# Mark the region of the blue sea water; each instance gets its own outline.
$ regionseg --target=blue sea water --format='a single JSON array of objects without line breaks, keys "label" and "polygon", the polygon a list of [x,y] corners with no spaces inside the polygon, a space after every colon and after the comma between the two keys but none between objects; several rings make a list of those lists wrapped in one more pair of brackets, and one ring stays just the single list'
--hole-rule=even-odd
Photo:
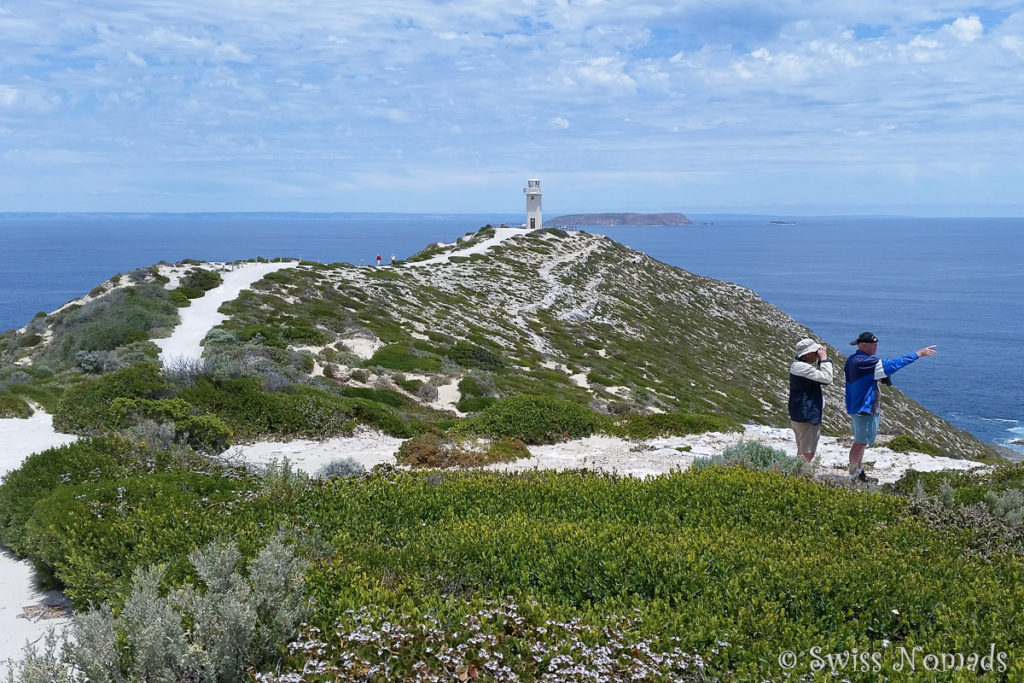
[{"label": "blue sea water", "polygon": [[[1024,219],[798,218],[793,225],[772,224],[767,217],[691,216],[696,225],[681,227],[580,227],[604,234],[663,261],[698,274],[740,283],[785,311],[845,353],[857,333],[868,328],[880,337],[879,356],[893,356],[937,343],[939,355],[919,361],[894,377],[895,384],[923,405],[985,441],[1006,445],[1024,437],[1024,343],[1024,271],[1019,264],[1024,245]],[[376,255],[406,257],[435,241],[448,242],[487,223],[521,223],[521,214],[453,215],[371,214],[0,215],[0,329],[23,326],[38,311],[50,311],[119,272],[179,259],[228,260],[256,257],[292,256],[325,262],[372,263]],[[783,373],[789,359],[778,359]]]}]

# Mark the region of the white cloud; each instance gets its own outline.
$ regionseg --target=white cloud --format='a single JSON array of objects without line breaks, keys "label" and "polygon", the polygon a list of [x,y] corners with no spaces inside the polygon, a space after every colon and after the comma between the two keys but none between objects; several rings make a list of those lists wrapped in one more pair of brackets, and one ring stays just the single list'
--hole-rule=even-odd
[{"label": "white cloud", "polygon": [[144,67],[148,66],[148,64],[145,59],[144,59],[138,55],[133,51],[129,50],[126,56],[129,62],[136,66],[140,67]]},{"label": "white cloud", "polygon": [[617,57],[600,57],[587,60],[576,67],[576,73],[580,81],[604,87],[614,92],[622,94],[633,94],[636,90],[636,81],[624,72],[624,60]]},{"label": "white cloud", "polygon": [[568,120],[564,118],[559,116],[560,117],[555,117],[550,120],[550,124],[552,128],[561,129],[567,129],[571,126]]},{"label": "white cloud", "polygon": [[154,51],[158,51],[163,56],[167,57],[177,53],[189,54],[203,57],[213,62],[236,62],[247,63],[252,61],[252,57],[244,52],[234,44],[221,42],[213,39],[187,35],[159,26],[142,39],[143,45]]},{"label": "white cloud", "polygon": [[1000,39],[999,43],[1002,47],[1014,53],[1018,57],[1024,59],[1024,40],[1019,36],[1004,36]]},{"label": "white cloud", "polygon": [[19,97],[19,90],[13,87],[0,85],[0,106],[13,106],[17,101]]},{"label": "white cloud", "polygon": [[973,15],[968,17],[961,17],[956,19],[948,28],[955,38],[964,43],[969,43],[978,39],[983,35],[984,31],[983,25],[978,16]]}]

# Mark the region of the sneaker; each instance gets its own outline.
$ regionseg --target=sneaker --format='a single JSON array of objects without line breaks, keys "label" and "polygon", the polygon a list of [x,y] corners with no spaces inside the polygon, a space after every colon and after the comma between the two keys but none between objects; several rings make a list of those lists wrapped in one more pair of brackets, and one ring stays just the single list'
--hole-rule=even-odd
[{"label": "sneaker", "polygon": [[879,479],[872,477],[868,477],[862,469],[858,469],[857,474],[852,478],[856,481],[863,483],[872,484],[877,484]]}]

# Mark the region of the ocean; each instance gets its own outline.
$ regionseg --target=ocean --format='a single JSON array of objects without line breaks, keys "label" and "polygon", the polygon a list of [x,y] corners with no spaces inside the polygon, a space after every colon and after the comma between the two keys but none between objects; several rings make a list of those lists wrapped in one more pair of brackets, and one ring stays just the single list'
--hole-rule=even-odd
[{"label": "ocean", "polygon": [[[674,227],[587,227],[665,262],[704,276],[731,281],[753,289],[846,354],[859,331],[870,330],[880,338],[879,355],[888,358],[936,343],[939,355],[921,360],[894,376],[894,383],[921,404],[984,441],[1024,449],[1011,441],[1024,438],[1024,344],[1024,271],[1019,262],[1024,246],[1024,219],[921,219],[894,217],[795,218],[788,224],[772,222],[772,217],[691,215],[694,225]],[[348,214],[156,214],[150,215],[0,214],[0,329],[21,327],[38,311],[51,311],[115,274],[166,260],[224,260],[284,256],[327,262],[372,263],[378,253],[385,259],[406,257],[436,241],[449,242],[488,223],[521,223],[522,214]],[[788,368],[789,358],[779,359],[780,373]]]}]

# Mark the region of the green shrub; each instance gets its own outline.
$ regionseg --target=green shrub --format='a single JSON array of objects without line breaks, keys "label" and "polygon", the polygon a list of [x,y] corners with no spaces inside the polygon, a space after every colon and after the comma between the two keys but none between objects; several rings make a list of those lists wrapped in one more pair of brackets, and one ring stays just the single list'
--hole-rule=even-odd
[{"label": "green shrub", "polygon": [[143,284],[116,290],[78,308],[66,309],[56,316],[54,339],[50,346],[61,360],[68,361],[79,351],[109,351],[133,342],[148,340],[151,331],[158,328],[170,328],[180,322],[176,307],[170,300],[168,292],[156,284]]},{"label": "green shrub", "polygon": [[408,399],[394,391],[386,389],[377,389],[354,387],[342,387],[341,394],[346,397],[359,398],[379,402],[396,408],[400,408],[409,404]]},{"label": "green shrub", "polygon": [[163,378],[159,366],[153,363],[139,363],[128,368],[93,379],[85,379],[69,387],[58,404],[53,416],[53,426],[58,431],[81,434],[117,427],[110,420],[109,408],[116,398],[153,398],[170,388]]},{"label": "green shrub", "polygon": [[21,336],[18,340],[18,345],[22,348],[29,348],[38,345],[43,339],[41,335],[33,333],[34,334],[28,334]]},{"label": "green shrub", "polygon": [[644,415],[631,415],[615,420],[605,427],[605,431],[613,435],[629,439],[641,440],[667,436],[681,436],[711,432],[733,432],[742,431],[742,426],[734,420],[726,416],[700,413],[696,414],[675,412]]},{"label": "green shrub", "polygon": [[220,273],[196,267],[189,270],[184,273],[180,280],[182,286],[188,288],[197,288],[204,291],[210,290],[222,284],[223,279]]},{"label": "green shrub", "polygon": [[181,398],[163,399],[157,400],[118,398],[111,402],[106,423],[118,429],[125,429],[146,420],[159,423],[168,422],[174,425],[174,440],[187,445],[198,452],[212,454],[219,453],[230,447],[233,437],[232,430],[216,415],[197,415],[195,407]]},{"label": "green shrub", "polygon": [[0,418],[28,418],[32,416],[33,410],[25,400],[15,394],[5,391],[0,391]]},{"label": "green shrub", "polygon": [[591,435],[597,424],[597,415],[585,407],[565,400],[527,395],[517,395],[496,402],[462,423],[462,429],[469,433],[488,437],[518,439],[527,444],[538,444],[553,443]]},{"label": "green shrub", "polygon": [[590,383],[597,384],[604,386],[613,386],[617,383],[615,381],[603,375],[593,372],[587,373],[587,379]]},{"label": "green shrub", "polygon": [[478,397],[485,396],[487,393],[477,378],[472,375],[467,375],[459,381],[457,386],[462,396]]},{"label": "green shrub", "polygon": [[351,434],[356,424],[367,424],[391,435],[403,437],[411,436],[409,427],[390,406],[364,399],[339,397],[326,391],[310,387],[300,387],[293,393],[267,393],[261,390],[260,378],[244,378],[216,381],[206,376],[197,379],[193,386],[182,389],[178,396],[192,404],[201,412],[216,415],[240,438],[303,437],[317,439]]},{"label": "green shrub", "polygon": [[[188,572],[186,557],[189,551],[218,537],[223,520],[218,518],[252,487],[251,481],[177,469],[157,470],[152,474],[138,474],[117,479],[116,471],[76,485],[58,485],[37,503],[25,525],[26,549],[36,562],[51,569],[58,580],[64,583],[69,597],[83,604],[123,598],[133,569],[154,564],[167,564],[171,577],[180,581]],[[216,469],[207,462],[206,470]]]},{"label": "green shrub", "polygon": [[172,294],[176,293],[185,297],[188,299],[197,299],[202,298],[206,292],[203,288],[192,286],[180,285],[170,292]]},{"label": "green shrub", "polygon": [[906,453],[913,452],[923,453],[934,456],[947,456],[948,454],[942,451],[939,447],[929,443],[920,441],[913,437],[905,434],[901,434],[896,436],[883,445],[893,451]]},{"label": "green shrub", "polygon": [[321,345],[330,341],[324,333],[308,325],[300,323],[288,323],[286,324],[253,324],[245,325],[236,335],[239,341],[253,343],[260,341],[269,346],[284,347],[290,344]]},{"label": "green shrub", "polygon": [[186,294],[178,289],[174,289],[169,292],[169,299],[172,304],[179,308],[188,307],[191,305],[191,301]]},{"label": "green shrub", "polygon": [[[20,553],[27,552],[25,526],[37,504],[62,486],[72,486],[86,482],[96,482],[105,478],[113,479],[147,472],[166,471],[188,465],[188,461],[183,462],[180,455],[164,451],[144,448],[122,437],[95,437],[30,455],[19,468],[6,474],[0,487],[0,542]],[[54,514],[59,515],[62,511],[56,510]]]},{"label": "green shrub", "polygon": [[175,424],[177,438],[194,450],[200,453],[215,454],[225,451],[232,445],[233,434],[230,428],[218,417],[214,415],[198,415],[189,417]]},{"label": "green shrub", "polygon": [[369,360],[365,362],[366,366],[371,367],[376,366],[404,372],[421,371],[432,372],[440,369],[440,362],[437,358],[430,356],[419,357],[413,354],[406,344],[390,344],[378,349]]},{"label": "green shrub", "polygon": [[465,341],[460,341],[450,348],[447,353],[448,357],[464,367],[473,367],[494,370],[504,367],[504,362],[495,354],[487,349]]},{"label": "green shrub", "polygon": [[478,412],[484,410],[495,403],[498,399],[491,397],[470,397],[460,399],[456,405],[456,409],[464,413],[469,413]]},{"label": "green shrub", "polygon": [[396,384],[409,393],[415,393],[423,383],[423,381],[419,379],[413,379],[395,378]]}]

